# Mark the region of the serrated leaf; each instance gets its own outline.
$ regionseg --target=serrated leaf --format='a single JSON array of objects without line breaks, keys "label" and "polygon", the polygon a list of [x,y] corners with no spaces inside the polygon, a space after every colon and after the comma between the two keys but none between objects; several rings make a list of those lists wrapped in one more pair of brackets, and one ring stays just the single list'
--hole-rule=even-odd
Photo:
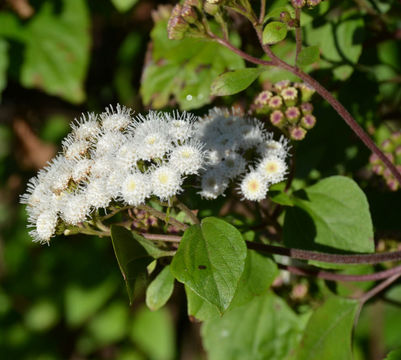
[{"label": "serrated leaf", "polygon": [[138,1],[139,0],[111,0],[111,1],[117,10],[121,12],[125,12],[127,11],[135,5]]},{"label": "serrated leaf", "polygon": [[310,46],[308,47],[304,47],[300,52],[298,55],[297,64],[298,66],[303,67],[314,63],[320,60],[320,51],[318,46]]},{"label": "serrated leaf", "polygon": [[146,292],[146,303],[149,308],[154,311],[164,306],[170,297],[173,291],[174,287],[174,277],[170,270],[170,265],[167,265],[157,276],[149,285]]},{"label": "serrated leaf", "polygon": [[288,359],[295,348],[301,336],[303,327],[303,319],[295,314],[281,298],[267,291],[264,295],[255,297],[247,304],[228,311],[221,317],[210,319],[203,324],[201,331],[204,345],[208,353],[208,359],[213,360],[229,359],[234,360],[250,359],[255,360],[283,360]]},{"label": "serrated leaf", "polygon": [[147,277],[147,266],[154,260],[148,254],[144,247],[136,240],[130,231],[120,226],[112,225],[111,228],[111,238],[116,258],[125,282],[131,305],[137,292],[142,287]]},{"label": "serrated leaf", "polygon": [[[158,21],[151,32],[153,46],[152,59],[150,63],[146,65],[140,90],[143,102],[153,108],[162,108],[171,103],[177,103],[182,110],[187,110],[199,108],[212,101],[210,88],[213,81],[218,75],[228,70],[244,68],[244,60],[234,53],[214,42],[197,39],[187,38],[172,41],[167,38],[167,21]],[[230,38],[231,42],[237,46],[240,46],[240,38],[234,33]]]},{"label": "serrated leaf", "polygon": [[240,69],[227,72],[218,76],[213,82],[211,86],[211,95],[222,96],[232,95],[244,90],[249,87],[264,70],[265,69],[259,68],[246,68],[244,69]]},{"label": "serrated leaf", "polygon": [[[241,306],[252,300],[255,296],[259,296],[266,292],[271,285],[278,273],[277,265],[269,258],[263,256],[252,250],[248,250],[244,271],[241,276],[236,292],[232,301],[228,308],[228,311],[236,307]],[[188,315],[193,316],[200,320],[206,320],[220,315],[215,307],[199,296],[186,286],[186,290],[188,307]]]},{"label": "serrated leaf", "polygon": [[266,44],[274,44],[284,40],[287,34],[287,25],[284,23],[278,21],[274,21],[269,23],[264,27],[263,32],[263,43]]},{"label": "serrated leaf", "polygon": [[365,253],[374,252],[373,227],[366,196],[353,180],[342,176],[333,176],[320,181],[314,185],[294,193],[292,198],[296,207],[287,209],[284,224],[284,241],[287,246],[305,249],[336,252],[341,251]]},{"label": "serrated leaf", "polygon": [[173,259],[171,266],[171,270],[176,279],[186,285],[198,295],[218,308],[221,313],[227,309],[231,302],[234,296],[241,276],[244,270],[246,256],[247,252],[245,243],[240,233],[236,228],[224,221],[213,217],[209,217],[202,220],[201,224],[192,226],[185,231],[176,254]]},{"label": "serrated leaf", "polygon": [[307,325],[297,353],[296,360],[330,360],[335,359],[348,360],[352,360],[351,335],[355,316],[359,305],[359,301],[335,297],[327,299],[324,304],[313,313]]}]

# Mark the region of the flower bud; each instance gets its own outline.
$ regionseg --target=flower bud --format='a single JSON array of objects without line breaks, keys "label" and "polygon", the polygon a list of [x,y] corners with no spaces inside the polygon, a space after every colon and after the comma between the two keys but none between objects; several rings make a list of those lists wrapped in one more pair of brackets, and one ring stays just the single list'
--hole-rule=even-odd
[{"label": "flower bud", "polygon": [[287,11],[282,11],[280,14],[280,20],[285,23],[288,24],[292,19],[290,13]]},{"label": "flower bud", "polygon": [[190,25],[180,16],[174,16],[176,17],[171,17],[168,22],[167,30],[168,32],[168,38],[171,40],[180,40],[184,38],[185,33]]},{"label": "flower bud", "polygon": [[198,19],[198,15],[197,12],[194,7],[187,5],[184,4],[181,13],[182,18],[187,22],[191,24],[195,23]]},{"label": "flower bud", "polygon": [[307,5],[310,7],[314,7],[320,4],[321,0],[307,0]]},{"label": "flower bud", "polygon": [[291,84],[292,83],[288,80],[282,80],[274,84],[274,89],[279,92],[280,92],[284,89],[290,86]]},{"label": "flower bud", "polygon": [[305,6],[306,1],[304,0],[291,0],[292,6],[295,8],[301,8]]},{"label": "flower bud", "polygon": [[306,129],[309,130],[313,128],[315,126],[316,122],[316,118],[312,114],[308,114],[303,117],[302,116],[301,122],[301,126]]},{"label": "flower bud", "polygon": [[254,104],[259,106],[263,106],[268,105],[268,100],[273,96],[272,92],[268,91],[269,90],[265,90],[258,94],[254,101]]},{"label": "flower bud", "polygon": [[290,128],[290,137],[292,140],[299,141],[303,140],[305,137],[307,132],[304,128],[297,126],[293,126],[295,127]]},{"label": "flower bud", "polygon": [[298,83],[298,87],[301,91],[302,102],[308,102],[311,98],[314,93],[315,93],[315,89],[308,84],[306,83]]},{"label": "flower bud", "polygon": [[281,110],[276,110],[272,112],[270,116],[270,120],[273,126],[280,127],[284,125],[284,119],[285,121],[284,115]]},{"label": "flower bud", "polygon": [[206,1],[204,4],[203,8],[206,13],[212,16],[215,16],[219,10],[220,6],[219,7],[219,2],[216,2]]},{"label": "flower bud", "polygon": [[395,132],[391,135],[391,139],[395,146],[397,146],[401,145],[401,131],[397,131]]},{"label": "flower bud", "polygon": [[288,108],[287,109],[285,112],[286,117],[290,124],[296,124],[297,123],[300,116],[300,111],[297,107],[293,106],[292,106]]},{"label": "flower bud", "polygon": [[281,90],[281,95],[284,100],[285,104],[288,106],[292,106],[296,104],[298,95],[297,89],[293,87],[288,87]]},{"label": "flower bud", "polygon": [[300,107],[302,112],[304,115],[311,114],[313,111],[313,105],[310,103],[302,103]]},{"label": "flower bud", "polygon": [[391,140],[389,139],[387,139],[383,141],[381,145],[382,150],[386,152],[392,152],[394,150],[394,146]]},{"label": "flower bud", "polygon": [[177,5],[176,4],[172,10],[171,15],[171,17],[173,17],[180,16],[182,11],[182,5],[178,4]]},{"label": "flower bud", "polygon": [[381,164],[381,161],[379,157],[374,153],[373,152],[370,156],[369,161],[372,165],[376,165]]},{"label": "flower bud", "polygon": [[281,97],[277,95],[272,97],[268,100],[268,105],[272,110],[277,109],[279,109],[282,105],[283,102]]}]

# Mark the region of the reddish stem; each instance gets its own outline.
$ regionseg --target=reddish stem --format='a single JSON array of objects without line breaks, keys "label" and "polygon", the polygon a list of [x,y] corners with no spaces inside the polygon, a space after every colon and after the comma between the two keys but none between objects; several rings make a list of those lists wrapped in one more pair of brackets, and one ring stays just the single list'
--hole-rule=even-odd
[{"label": "reddish stem", "polygon": [[[338,274],[325,271],[321,271],[316,269],[309,269],[298,267],[285,265],[281,264],[277,264],[280,269],[288,271],[296,275],[307,276],[312,276],[320,278],[327,280],[336,281],[350,282],[375,281],[383,279],[386,279],[386,281],[380,284],[383,288],[387,286],[401,276],[401,265],[390,269],[370,274],[358,275]],[[367,299],[377,294],[377,293],[383,289],[381,288],[374,288],[375,292],[373,293],[368,292],[366,295]]]}]

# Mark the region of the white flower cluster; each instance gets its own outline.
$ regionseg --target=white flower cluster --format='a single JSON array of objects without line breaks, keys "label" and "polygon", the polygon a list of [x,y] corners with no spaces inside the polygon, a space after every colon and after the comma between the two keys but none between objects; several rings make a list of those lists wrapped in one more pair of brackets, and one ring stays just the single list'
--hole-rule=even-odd
[{"label": "white flower cluster", "polygon": [[63,141],[63,151],[33,178],[29,181],[27,191],[21,198],[21,202],[27,205],[30,227],[34,228],[30,233],[35,240],[46,244],[55,233],[57,224],[61,221],[67,224],[76,225],[89,219],[92,212],[101,208],[105,209],[113,202],[135,206],[142,204],[151,196],[156,196],[164,201],[181,192],[185,176],[198,173],[204,163],[205,152],[200,142],[194,138],[195,117],[189,114],[151,112],[146,116],[133,117],[129,109],[118,105],[115,110],[111,107],[98,116],[92,113],[77,120],[72,125],[72,131]]},{"label": "white flower cluster", "polygon": [[111,107],[99,115],[91,113],[72,123],[72,132],[62,141],[63,151],[58,155],[28,183],[28,188],[20,201],[27,205],[31,234],[35,241],[46,243],[55,234],[58,223],[63,223],[75,226],[87,220],[99,209],[107,209],[111,204],[137,206],[153,195],[165,202],[182,191],[183,180],[189,175],[198,175],[201,187],[200,196],[211,200],[223,194],[233,180],[240,177],[239,189],[244,199],[257,201],[265,198],[270,185],[284,180],[287,171],[288,141],[283,137],[278,141],[273,140],[272,133],[267,133],[258,119],[246,118],[227,110],[212,109],[204,119],[197,119],[189,114],[150,112],[146,115],[133,117],[130,110],[118,105],[115,110]]},{"label": "white flower cluster", "polygon": [[201,189],[199,193],[203,198],[214,199],[223,194],[233,180],[239,176],[239,191],[244,199],[258,201],[265,198],[270,185],[283,181],[287,173],[287,167],[286,160],[289,150],[288,140],[283,136],[277,141],[273,140],[273,133],[266,132],[262,123],[254,118],[248,118],[241,116],[234,111],[215,108],[210,111],[208,115],[196,123],[196,137],[204,144],[207,151],[207,162],[205,168],[201,172]]}]

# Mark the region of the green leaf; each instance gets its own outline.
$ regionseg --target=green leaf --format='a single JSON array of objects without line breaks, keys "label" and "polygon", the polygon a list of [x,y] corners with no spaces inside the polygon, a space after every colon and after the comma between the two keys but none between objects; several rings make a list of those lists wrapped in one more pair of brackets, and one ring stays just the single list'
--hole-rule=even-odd
[{"label": "green leaf", "polygon": [[120,226],[112,225],[111,228],[111,235],[114,251],[127,288],[130,304],[132,304],[137,291],[142,287],[147,277],[147,266],[152,262],[153,258],[149,256],[145,249],[134,237],[130,231]]},{"label": "green leaf", "polygon": [[8,55],[8,45],[6,41],[4,39],[0,38],[0,101],[1,99],[1,94],[4,89],[5,89],[7,82],[7,70],[9,62]]},{"label": "green leaf", "polygon": [[284,192],[285,188],[285,184],[283,183],[279,183],[271,186],[268,194],[270,199],[274,202],[281,205],[288,206],[294,206],[294,203],[292,199],[292,196],[286,192]]},{"label": "green leaf", "polygon": [[139,0],[111,0],[111,1],[117,10],[121,12],[125,12],[127,11],[135,5],[138,1]]},{"label": "green leaf", "polygon": [[399,350],[394,350],[390,352],[387,356],[385,360],[401,360],[401,349],[397,349]]},{"label": "green leaf", "polygon": [[236,360],[248,359],[257,360],[282,360],[289,359],[301,336],[303,325],[303,319],[297,316],[282,299],[270,292],[266,292],[263,296],[254,297],[252,301],[243,306],[231,310],[222,316],[206,321],[202,327],[202,338],[210,360],[219,360],[223,359]]},{"label": "green leaf", "polygon": [[249,87],[264,70],[265,69],[259,68],[247,68],[243,69],[233,70],[220,75],[214,80],[211,86],[211,95],[221,96],[232,95],[244,90]]},{"label": "green leaf", "polygon": [[148,307],[152,310],[157,310],[165,305],[172,293],[174,288],[174,277],[170,270],[170,264],[164,268],[150,284],[147,289],[146,294],[146,303]]},{"label": "green leaf", "polygon": [[[199,39],[187,38],[180,40],[169,40],[167,36],[167,21],[157,21],[151,33],[153,46],[152,59],[145,67],[143,78],[140,91],[144,104],[156,108],[162,108],[168,105],[177,103],[182,110],[196,109],[208,104],[212,101],[210,90],[213,80],[224,71],[244,68],[244,60],[236,54],[214,42]],[[236,46],[240,46],[240,37],[234,33],[230,38],[231,42]]]},{"label": "green leaf", "polygon": [[163,257],[173,256],[175,252],[173,251],[169,251],[158,248],[151,240],[145,238],[138,233],[132,231],[132,235],[139,244],[143,246],[143,247],[152,258],[157,259]]},{"label": "green leaf", "polygon": [[244,270],[246,256],[247,252],[245,243],[241,235],[237,229],[224,221],[212,217],[202,219],[202,224],[192,226],[186,230],[171,264],[171,270],[178,281],[182,282],[190,288],[198,295],[212,304],[216,306],[221,313],[227,309],[234,296],[241,276]]},{"label": "green leaf", "polygon": [[273,21],[273,22],[268,23],[265,27],[263,31],[263,44],[274,44],[284,40],[287,34],[287,25],[281,22],[277,21]]},{"label": "green leaf", "polygon": [[313,313],[307,325],[297,353],[296,360],[330,360],[334,359],[343,360],[352,360],[351,335],[355,316],[359,305],[358,301],[336,297],[331,297],[324,304]]},{"label": "green leaf", "polygon": [[355,182],[348,178],[340,176],[333,176],[320,181],[314,185],[294,193],[292,198],[296,207],[287,209],[284,224],[284,241],[286,246],[312,250],[328,251],[367,252],[374,252],[373,227],[366,196]]},{"label": "green leaf", "polygon": [[361,13],[356,10],[345,12],[341,12],[337,18],[332,18],[331,21],[324,21],[322,26],[314,27],[314,24],[312,23],[305,27],[305,40],[308,45],[318,46],[320,50],[323,60],[318,64],[322,68],[333,68],[334,74],[339,80],[345,80],[351,75],[354,70],[354,66],[357,62],[362,52],[362,48],[364,21]]},{"label": "green leaf", "polygon": [[154,360],[170,360],[174,359],[175,353],[175,334],[172,320],[170,314],[166,309],[162,309],[153,312],[142,306],[135,315],[131,332],[131,338],[137,347],[141,349],[143,353],[147,355],[147,358]]},{"label": "green leaf", "polygon": [[73,103],[81,103],[85,100],[84,84],[89,58],[90,35],[89,31],[90,25],[86,0],[64,0],[61,7],[61,11],[55,9],[54,2],[45,1],[38,10],[34,17],[23,27],[14,26],[14,32],[7,35],[24,42],[25,47],[24,60],[22,64],[20,81],[25,87],[41,89],[49,94],[58,96]]},{"label": "green leaf", "polygon": [[319,61],[320,57],[320,51],[318,46],[311,46],[307,47],[304,47],[301,51],[298,56],[297,63],[297,65],[301,67],[309,65]]},{"label": "green leaf", "polygon": [[[236,292],[232,301],[228,308],[227,312],[235,307],[241,306],[250,301],[256,296],[261,295],[266,292],[271,285],[278,273],[277,265],[272,260],[261,255],[254,251],[248,250],[243,274],[241,276]],[[188,305],[188,314],[195,317],[200,320],[206,320],[220,315],[215,307],[196,294],[186,286],[187,299]]]}]

